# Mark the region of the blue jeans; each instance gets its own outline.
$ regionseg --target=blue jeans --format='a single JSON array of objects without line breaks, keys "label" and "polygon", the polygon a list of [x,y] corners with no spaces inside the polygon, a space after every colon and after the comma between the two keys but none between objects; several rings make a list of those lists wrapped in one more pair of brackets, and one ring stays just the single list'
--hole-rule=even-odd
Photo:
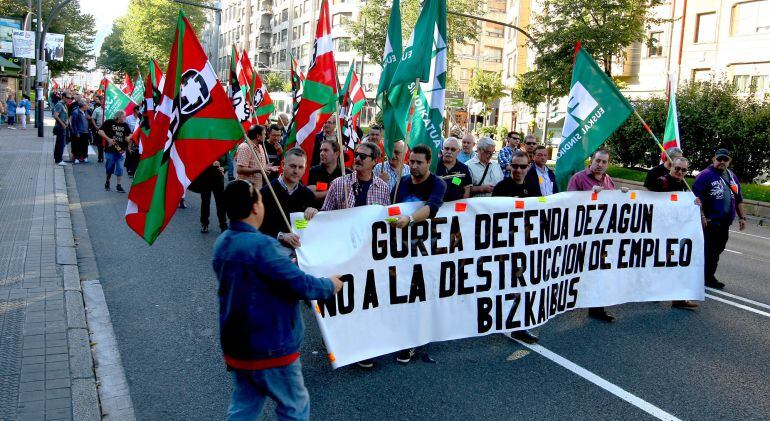
[{"label": "blue jeans", "polygon": [[105,152],[105,165],[107,174],[113,174],[119,177],[122,176],[123,170],[122,161],[123,163],[124,158],[123,154],[111,152]]},{"label": "blue jeans", "polygon": [[309,420],[309,394],[304,385],[299,359],[287,366],[269,369],[249,371],[245,370],[232,370],[233,390],[227,416],[227,420],[256,420],[261,414],[267,396],[273,399],[277,404],[275,412],[280,420]]}]

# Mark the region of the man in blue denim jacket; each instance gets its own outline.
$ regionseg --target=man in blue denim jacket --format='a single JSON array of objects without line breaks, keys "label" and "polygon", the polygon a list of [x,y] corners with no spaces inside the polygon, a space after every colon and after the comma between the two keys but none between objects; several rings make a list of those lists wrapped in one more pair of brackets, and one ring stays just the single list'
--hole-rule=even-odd
[{"label": "man in blue denim jacket", "polygon": [[309,419],[309,397],[303,381],[298,353],[302,340],[304,328],[300,313],[299,300],[330,298],[343,287],[339,277],[319,278],[303,273],[284,253],[279,252],[280,246],[276,240],[257,231],[264,218],[264,207],[259,193],[247,180],[237,180],[230,183],[224,191],[224,200],[230,226],[216,241],[213,252],[213,267],[219,281],[220,323],[220,337],[225,361],[233,379],[233,392],[228,412],[228,420],[253,420],[260,416],[267,395],[277,402],[276,413],[280,419]]}]

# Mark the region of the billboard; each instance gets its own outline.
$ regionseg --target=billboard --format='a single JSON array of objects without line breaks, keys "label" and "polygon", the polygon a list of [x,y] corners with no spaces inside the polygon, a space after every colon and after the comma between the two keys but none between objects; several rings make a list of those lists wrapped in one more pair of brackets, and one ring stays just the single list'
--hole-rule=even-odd
[{"label": "billboard", "polygon": [[13,40],[13,57],[33,59],[35,58],[35,32],[19,30],[14,29],[12,32]]},{"label": "billboard", "polygon": [[45,51],[45,62],[54,61],[63,61],[64,45],[64,35],[60,34],[48,33],[45,37],[44,49]]},{"label": "billboard", "polygon": [[11,54],[13,53],[13,31],[14,29],[18,30],[21,29],[21,22],[16,19],[4,17],[0,17],[0,53]]}]

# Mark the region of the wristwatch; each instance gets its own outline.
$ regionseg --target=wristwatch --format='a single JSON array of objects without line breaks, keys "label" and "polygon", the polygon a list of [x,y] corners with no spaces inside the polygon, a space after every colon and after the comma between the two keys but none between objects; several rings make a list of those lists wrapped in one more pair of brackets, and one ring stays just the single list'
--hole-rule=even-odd
[{"label": "wristwatch", "polygon": [[282,241],[285,235],[285,233],[281,232],[280,231],[277,235],[277,240]]}]

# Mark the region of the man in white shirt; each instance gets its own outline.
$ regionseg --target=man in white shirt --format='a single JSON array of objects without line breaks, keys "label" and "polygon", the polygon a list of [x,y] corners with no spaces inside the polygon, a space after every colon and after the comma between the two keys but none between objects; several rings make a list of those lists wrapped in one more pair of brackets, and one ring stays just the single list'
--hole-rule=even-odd
[{"label": "man in white shirt", "polygon": [[490,197],[495,185],[505,178],[500,167],[496,162],[492,162],[492,157],[495,152],[495,143],[490,137],[484,137],[478,140],[476,151],[476,155],[465,163],[471,173],[473,181],[471,188],[471,196],[476,197]]}]

